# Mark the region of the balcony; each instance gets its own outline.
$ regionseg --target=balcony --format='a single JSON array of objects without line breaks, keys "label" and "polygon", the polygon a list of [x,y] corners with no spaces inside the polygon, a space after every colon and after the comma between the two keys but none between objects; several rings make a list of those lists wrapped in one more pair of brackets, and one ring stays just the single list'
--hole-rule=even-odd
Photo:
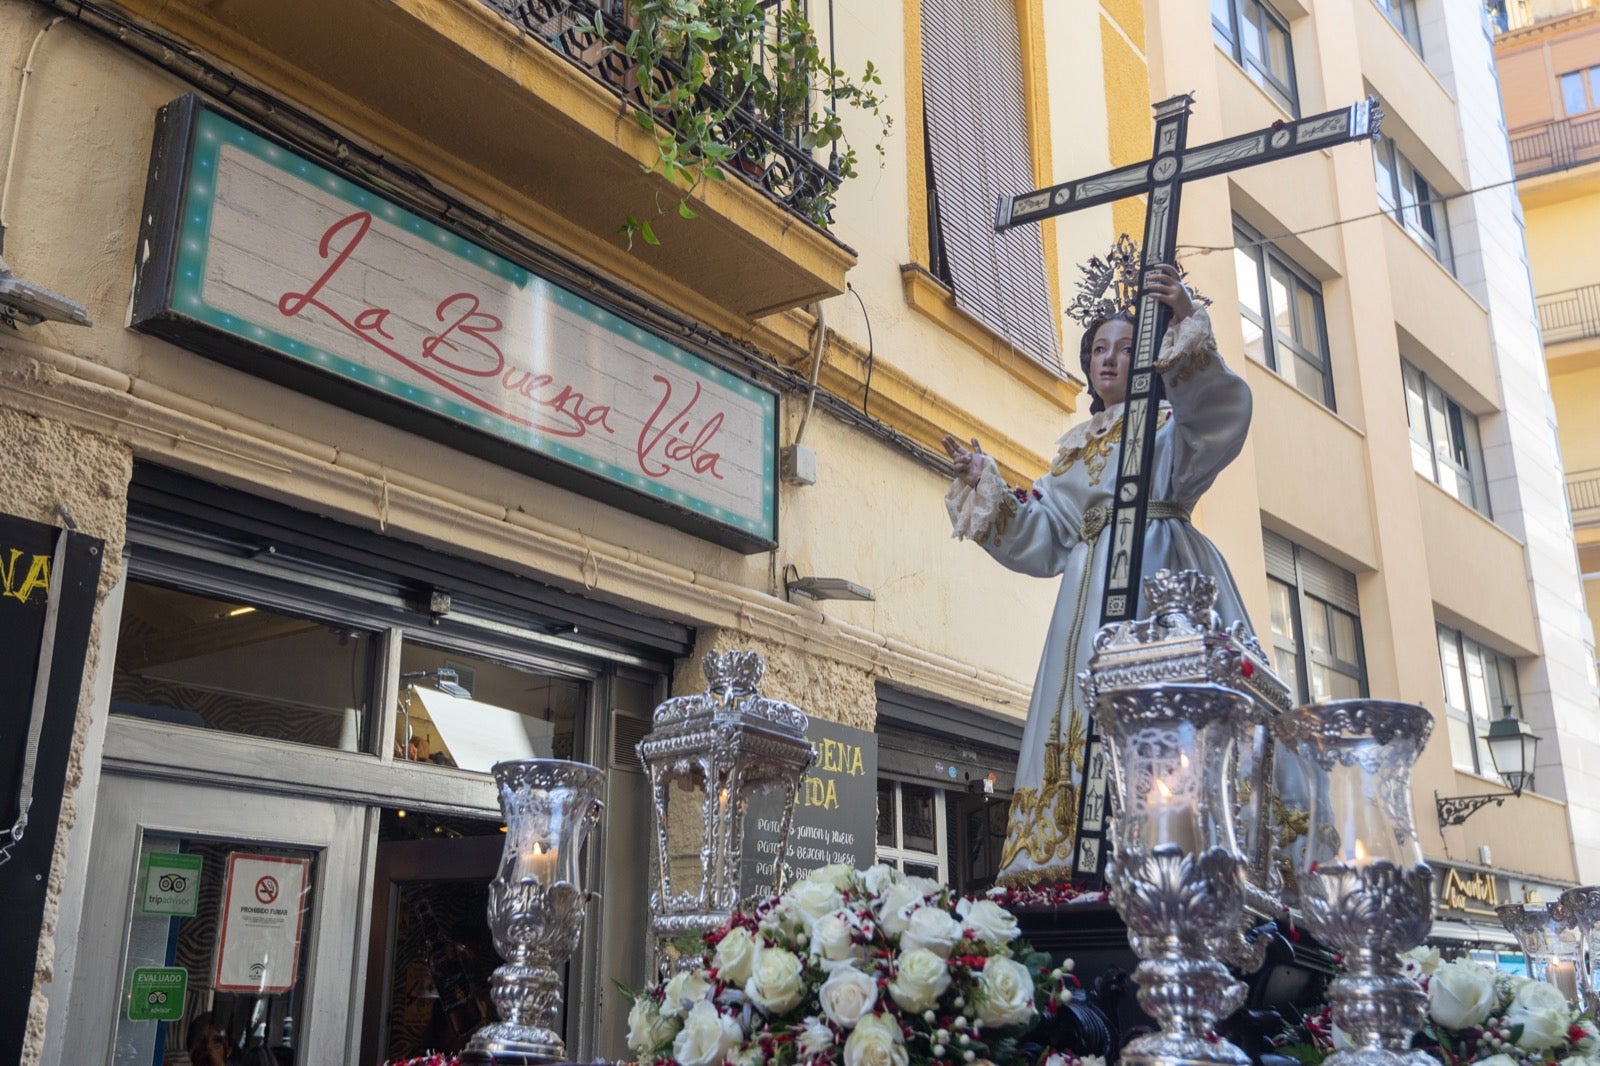
[{"label": "balcony", "polygon": [[1600,336],[1600,284],[1594,284],[1537,297],[1537,308],[1543,341],[1546,347],[1567,342],[1583,340]]},{"label": "balcony", "polygon": [[1514,172],[1519,180],[1570,169],[1600,160],[1600,113],[1561,119],[1512,131],[1509,136]]},{"label": "balcony", "polygon": [[1594,524],[1600,521],[1600,469],[1567,473],[1566,487],[1573,524],[1577,527]]},{"label": "balcony", "polygon": [[[280,0],[269,3],[217,3],[212,0],[121,0],[129,13],[398,161],[568,253],[633,284],[721,329],[740,330],[747,321],[840,293],[856,255],[824,229],[825,214],[817,204],[839,181],[834,171],[801,146],[806,130],[771,123],[743,108],[725,135],[737,153],[726,181],[702,181],[687,200],[696,218],[680,218],[676,206],[688,183],[673,184],[648,169],[659,156],[654,131],[641,128],[631,72],[614,49],[585,29],[596,9],[592,0]],[[650,218],[661,244],[635,243],[630,253],[618,229],[629,215]]]}]

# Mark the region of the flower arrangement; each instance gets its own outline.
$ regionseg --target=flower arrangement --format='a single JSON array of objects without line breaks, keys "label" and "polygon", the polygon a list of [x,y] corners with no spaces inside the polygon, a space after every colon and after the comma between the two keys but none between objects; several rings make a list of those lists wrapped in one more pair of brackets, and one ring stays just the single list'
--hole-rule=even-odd
[{"label": "flower arrangement", "polygon": [[1437,952],[1412,956],[1411,961],[1428,995],[1428,1019],[1422,1034],[1425,1040],[1437,1046],[1437,1054],[1449,1066],[1481,1062],[1490,1066],[1526,1066],[1562,1062],[1578,1066],[1600,1066],[1600,1031],[1556,986],[1467,961],[1438,962]]},{"label": "flower arrangement", "polygon": [[[1418,948],[1402,956],[1407,974],[1417,980],[1427,994],[1427,1016],[1416,1043],[1448,1066],[1553,1066],[1600,1066],[1600,1030],[1556,986],[1467,960],[1443,962],[1436,948]],[[1303,1017],[1278,1046],[1278,1052],[1305,1063],[1319,1062],[1326,1054],[1353,1046],[1332,1022],[1329,1008]]]},{"label": "flower arrangement", "polygon": [[1021,943],[1016,918],[991,898],[955,898],[947,887],[879,864],[861,872],[838,864],[814,871],[792,888],[706,936],[702,961],[636,997],[629,1018],[628,1045],[644,1062],[659,1066],[757,1066],[766,1062],[802,1066],[931,1066],[935,1064],[1083,1066],[1070,1054],[1026,1048],[1019,1039],[1034,1023],[1069,1002],[1077,985],[1070,962],[1055,967]]}]

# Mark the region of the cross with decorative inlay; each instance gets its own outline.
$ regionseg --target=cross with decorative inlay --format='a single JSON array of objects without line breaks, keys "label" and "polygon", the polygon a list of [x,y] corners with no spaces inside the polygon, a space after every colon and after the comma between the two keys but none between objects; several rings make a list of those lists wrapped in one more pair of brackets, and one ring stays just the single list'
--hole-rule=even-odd
[{"label": "cross with decorative inlay", "polygon": [[[1148,207],[1141,253],[1142,267],[1175,262],[1180,195],[1185,183],[1353,141],[1377,137],[1383,113],[1373,97],[1353,105],[1193,148],[1185,146],[1192,96],[1186,93],[1155,104],[1154,152],[1149,160],[998,201],[996,229],[1001,230],[1147,193]],[[1110,557],[1100,616],[1105,624],[1131,619],[1137,606],[1156,422],[1152,417],[1162,397],[1161,379],[1153,367],[1171,312],[1148,291],[1141,275],[1113,511],[1109,525]],[[1086,746],[1073,877],[1094,887],[1103,883],[1106,785],[1101,739],[1091,731]]]}]

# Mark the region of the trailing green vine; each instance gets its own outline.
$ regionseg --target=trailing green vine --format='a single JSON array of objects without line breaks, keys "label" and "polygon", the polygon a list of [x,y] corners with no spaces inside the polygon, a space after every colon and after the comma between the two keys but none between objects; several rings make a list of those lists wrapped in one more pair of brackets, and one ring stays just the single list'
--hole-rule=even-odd
[{"label": "trailing green vine", "polygon": [[[869,61],[860,78],[851,78],[821,51],[816,32],[797,2],[785,0],[769,11],[759,0],[624,0],[624,24],[611,45],[628,65],[643,107],[635,112],[636,122],[655,137],[657,157],[646,167],[684,190],[676,209],[682,218],[695,217],[687,199],[703,181],[725,181],[731,168],[757,175],[768,165],[761,159],[738,156],[739,146],[729,143],[737,112],[747,112],[793,143],[808,151],[830,150],[830,167],[841,180],[856,176],[858,156],[846,137],[838,107],[844,105],[875,117],[879,124],[878,155],[892,127],[876,67]],[[823,181],[792,200],[792,206],[818,226],[828,226],[837,184]],[[650,245],[660,243],[648,215],[629,215],[620,230],[631,246],[635,237]],[[595,13],[592,29],[598,37],[607,36],[603,14]],[[658,200],[655,214],[668,210]]]}]

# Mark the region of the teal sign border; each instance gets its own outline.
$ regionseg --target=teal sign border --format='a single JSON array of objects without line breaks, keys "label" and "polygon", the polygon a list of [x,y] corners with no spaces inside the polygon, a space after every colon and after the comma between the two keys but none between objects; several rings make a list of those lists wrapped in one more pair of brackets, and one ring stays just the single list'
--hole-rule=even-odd
[{"label": "teal sign border", "polygon": [[[142,269],[135,294],[134,326],[212,354],[181,325],[193,322],[322,373],[336,376],[416,410],[478,431],[586,474],[654,499],[691,519],[674,523],[707,538],[750,553],[777,546],[776,393],[731,373],[581,296],[429,220],[218,113],[190,94],[163,108],[158,125],[140,247],[170,246],[170,261]],[[761,518],[743,516],[587,454],[497,415],[406,383],[264,325],[224,312],[206,303],[202,290],[212,215],[214,182],[220,151],[230,145],[359,208],[527,291],[531,298],[544,297],[615,335],[762,407]],[[170,179],[174,134],[183,139],[184,164],[180,182]],[[151,204],[176,195],[175,218],[162,220]],[[222,360],[260,374],[261,370],[236,357]],[[433,434],[458,448],[462,439]],[[549,478],[572,488],[571,478]],[[177,233],[158,231],[163,220]],[[671,515],[653,514],[673,523]]]}]

